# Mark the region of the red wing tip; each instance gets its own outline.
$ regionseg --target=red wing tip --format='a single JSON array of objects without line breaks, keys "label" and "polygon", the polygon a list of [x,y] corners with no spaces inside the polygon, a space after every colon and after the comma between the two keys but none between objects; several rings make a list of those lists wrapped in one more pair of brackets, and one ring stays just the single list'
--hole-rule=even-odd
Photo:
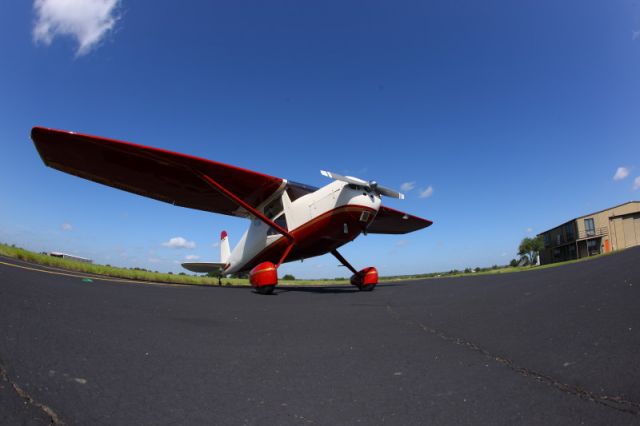
[{"label": "red wing tip", "polygon": [[67,132],[68,134],[68,131],[66,131],[58,130],[42,126],[33,126],[31,130],[31,133],[38,132],[38,131],[53,132],[51,131],[60,132]]},{"label": "red wing tip", "polygon": [[31,130],[31,138],[33,139],[40,134],[63,133],[69,134],[72,135],[77,133],[73,131],[62,130],[56,129],[40,126],[33,126]]},{"label": "red wing tip", "polygon": [[227,233],[226,231],[222,231],[221,234],[220,239],[222,240],[226,238],[228,234]]},{"label": "red wing tip", "polygon": [[33,126],[30,133],[32,139],[34,139],[34,138],[37,133],[47,130],[43,127],[37,126]]}]

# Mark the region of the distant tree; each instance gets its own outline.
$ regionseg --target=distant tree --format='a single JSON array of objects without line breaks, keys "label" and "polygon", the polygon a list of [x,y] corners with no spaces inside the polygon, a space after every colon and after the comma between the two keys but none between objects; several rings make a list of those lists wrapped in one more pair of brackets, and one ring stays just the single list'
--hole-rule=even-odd
[{"label": "distant tree", "polygon": [[473,272],[471,268],[465,268],[464,271],[464,273],[468,274]]},{"label": "distant tree", "polygon": [[496,270],[497,268],[498,270],[498,265],[494,264],[492,267],[492,269]]},{"label": "distant tree", "polygon": [[295,280],[295,277],[294,276],[290,274],[285,274],[287,275],[284,275],[282,279],[285,280]]},{"label": "distant tree", "polygon": [[187,274],[184,272],[181,272],[178,274],[183,276]]},{"label": "distant tree", "polygon": [[539,237],[533,238],[526,237],[521,241],[518,254],[522,256],[527,258],[529,264],[534,264],[536,257],[539,253],[544,247],[544,242],[542,236],[537,236]]},{"label": "distant tree", "polygon": [[513,258],[510,262],[510,266],[513,267],[517,267],[518,265],[518,260],[514,259]]}]

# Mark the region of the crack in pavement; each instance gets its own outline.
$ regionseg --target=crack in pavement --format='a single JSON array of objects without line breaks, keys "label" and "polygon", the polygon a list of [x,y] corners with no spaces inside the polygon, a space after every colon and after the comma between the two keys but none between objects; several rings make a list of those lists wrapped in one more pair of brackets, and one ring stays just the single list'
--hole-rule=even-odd
[{"label": "crack in pavement", "polygon": [[0,380],[4,381],[11,385],[11,386],[19,397],[21,398],[27,403],[39,409],[43,412],[50,418],[51,424],[58,425],[63,425],[65,424],[55,412],[48,406],[37,401],[32,397],[15,382],[9,378],[4,364],[0,360]]},{"label": "crack in pavement", "polygon": [[553,378],[541,373],[518,365],[508,358],[494,354],[470,341],[460,338],[450,336],[443,332],[426,325],[419,322],[404,318],[392,308],[390,304],[387,304],[387,312],[397,320],[413,326],[417,326],[425,332],[436,336],[445,341],[450,342],[481,354],[497,363],[502,365],[519,374],[525,377],[537,380],[564,393],[580,397],[582,399],[597,403],[612,409],[634,415],[640,415],[640,403],[627,400],[619,396],[600,395],[578,386],[563,383]]}]

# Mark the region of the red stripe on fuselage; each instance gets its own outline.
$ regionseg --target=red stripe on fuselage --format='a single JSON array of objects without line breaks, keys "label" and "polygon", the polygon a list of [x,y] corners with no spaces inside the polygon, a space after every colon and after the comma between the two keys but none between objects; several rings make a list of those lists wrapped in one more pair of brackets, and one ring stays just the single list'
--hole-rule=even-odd
[{"label": "red stripe on fuselage", "polygon": [[[358,205],[345,205],[324,213],[288,233],[293,236],[295,243],[284,263],[325,254],[355,239],[363,230],[366,225],[375,219],[376,210],[369,207]],[[267,261],[277,264],[290,243],[288,239],[283,236],[265,248],[242,267],[239,271],[249,270],[258,264]],[[360,217],[363,211],[371,212],[368,222],[360,222]],[[344,232],[344,223],[347,223],[348,233]]]}]

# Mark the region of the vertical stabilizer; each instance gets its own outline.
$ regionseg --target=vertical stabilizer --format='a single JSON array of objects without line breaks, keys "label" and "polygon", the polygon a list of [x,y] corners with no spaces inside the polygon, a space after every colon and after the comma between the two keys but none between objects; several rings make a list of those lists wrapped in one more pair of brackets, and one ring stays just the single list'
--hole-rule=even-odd
[{"label": "vertical stabilizer", "polygon": [[228,235],[226,231],[222,231],[221,233],[220,248],[220,262],[225,264],[229,262],[230,254],[231,254],[230,249],[229,241],[228,239]]}]

